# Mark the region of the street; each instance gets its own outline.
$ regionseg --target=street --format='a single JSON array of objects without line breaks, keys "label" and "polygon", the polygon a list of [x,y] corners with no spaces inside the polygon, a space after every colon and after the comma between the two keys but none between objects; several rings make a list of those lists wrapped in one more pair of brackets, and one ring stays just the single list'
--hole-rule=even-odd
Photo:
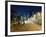
[{"label": "street", "polygon": [[19,25],[15,24],[11,25],[11,32],[15,32],[26,31],[37,31],[41,30],[41,25],[33,23],[34,24],[30,23],[26,23],[26,24],[21,25],[17,24]]}]

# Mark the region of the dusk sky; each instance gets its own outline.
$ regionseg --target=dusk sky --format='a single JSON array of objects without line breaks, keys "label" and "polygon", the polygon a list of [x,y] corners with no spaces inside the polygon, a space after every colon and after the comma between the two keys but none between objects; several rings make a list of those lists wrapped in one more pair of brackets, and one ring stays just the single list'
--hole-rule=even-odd
[{"label": "dusk sky", "polygon": [[36,13],[37,12],[41,12],[41,6],[28,6],[16,5],[11,5],[11,16],[27,16],[29,14],[31,16],[33,11],[34,12]]}]

